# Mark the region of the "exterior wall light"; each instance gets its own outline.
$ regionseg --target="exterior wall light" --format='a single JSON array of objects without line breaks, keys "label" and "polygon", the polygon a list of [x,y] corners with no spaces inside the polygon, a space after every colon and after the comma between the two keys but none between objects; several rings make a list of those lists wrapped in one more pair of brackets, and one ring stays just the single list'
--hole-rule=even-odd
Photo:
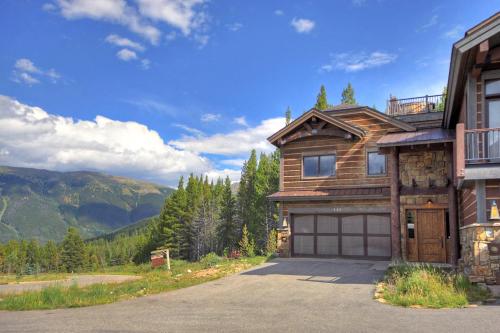
[{"label": "exterior wall light", "polygon": [[500,217],[498,208],[495,200],[493,200],[491,204],[490,216],[490,220],[500,220]]}]

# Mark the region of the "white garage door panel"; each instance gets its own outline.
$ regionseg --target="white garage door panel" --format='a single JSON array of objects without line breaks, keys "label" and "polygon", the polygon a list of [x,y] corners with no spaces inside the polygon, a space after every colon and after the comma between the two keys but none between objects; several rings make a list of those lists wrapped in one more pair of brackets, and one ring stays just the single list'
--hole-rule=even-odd
[{"label": "white garage door panel", "polygon": [[310,255],[314,254],[314,236],[295,235],[293,240],[294,252],[296,254]]}]

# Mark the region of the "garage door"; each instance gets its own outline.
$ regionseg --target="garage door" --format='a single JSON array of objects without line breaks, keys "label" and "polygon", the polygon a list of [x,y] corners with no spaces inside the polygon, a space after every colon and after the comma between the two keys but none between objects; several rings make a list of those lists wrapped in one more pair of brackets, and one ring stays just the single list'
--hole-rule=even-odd
[{"label": "garage door", "polygon": [[384,259],[390,258],[391,254],[390,219],[390,215],[386,214],[367,214],[345,215],[322,214],[308,215],[294,215],[292,217],[291,232],[292,230],[292,255],[297,256],[319,256],[330,257],[335,256],[377,258]]}]

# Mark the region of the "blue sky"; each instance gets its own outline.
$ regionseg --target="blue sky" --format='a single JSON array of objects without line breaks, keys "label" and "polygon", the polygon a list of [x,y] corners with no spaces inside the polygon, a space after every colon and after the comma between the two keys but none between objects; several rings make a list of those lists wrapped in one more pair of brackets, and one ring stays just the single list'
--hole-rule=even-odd
[{"label": "blue sky", "polygon": [[330,103],[339,103],[341,89],[349,82],[354,86],[358,103],[384,109],[389,94],[404,97],[440,93],[446,82],[452,43],[462,37],[465,30],[491,15],[500,8],[500,1],[474,1],[473,11],[470,1],[404,1],[376,0],[310,1],[101,0],[97,2],[88,0],[25,1],[7,0],[0,3],[0,96],[0,164],[65,170],[86,169],[139,178],[174,185],[178,176],[189,172],[206,173],[212,177],[229,174],[236,181],[241,163],[252,147],[265,152],[273,150],[264,139],[283,125],[283,113],[289,105],[295,117],[312,106],[321,84],[326,86]]}]

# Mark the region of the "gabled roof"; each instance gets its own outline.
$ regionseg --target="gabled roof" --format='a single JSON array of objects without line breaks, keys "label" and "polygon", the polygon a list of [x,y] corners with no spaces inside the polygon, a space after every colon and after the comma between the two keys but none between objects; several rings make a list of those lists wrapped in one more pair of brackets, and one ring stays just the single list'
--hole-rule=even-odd
[{"label": "gabled roof", "polygon": [[483,21],[474,27],[468,30],[463,38],[453,44],[447,85],[448,90],[445,107],[443,122],[445,127],[450,127],[451,120],[454,112],[458,112],[460,104],[464,91],[467,72],[464,68],[470,60],[470,54],[473,48],[474,48],[483,42],[500,33],[500,12],[497,12],[489,18]]},{"label": "gabled roof", "polygon": [[339,128],[360,138],[361,138],[366,134],[363,130],[355,126],[349,124],[342,120],[332,117],[326,113],[313,108],[309,111],[305,113],[301,116],[268,138],[268,141],[275,145],[277,145],[278,140],[298,128],[302,125],[309,120],[314,117]]},{"label": "gabled roof", "polygon": [[375,118],[385,122],[393,125],[405,131],[414,131],[417,129],[415,127],[403,121],[394,118],[373,108],[366,106],[352,105],[342,104],[323,111],[326,112],[333,117],[336,115],[340,115],[362,113],[367,114]]}]

